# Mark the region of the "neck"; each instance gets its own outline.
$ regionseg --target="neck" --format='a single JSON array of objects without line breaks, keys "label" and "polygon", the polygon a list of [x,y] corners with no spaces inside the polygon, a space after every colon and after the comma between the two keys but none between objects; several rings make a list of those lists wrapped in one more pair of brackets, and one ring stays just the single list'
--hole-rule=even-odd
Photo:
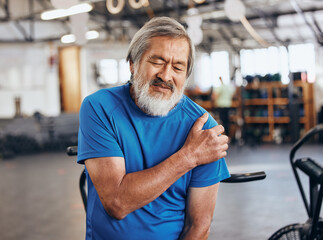
[{"label": "neck", "polygon": [[130,96],[137,106],[140,108],[138,105],[138,100],[136,96],[135,97],[135,93],[134,88],[132,83],[131,82],[129,87],[130,95]]}]

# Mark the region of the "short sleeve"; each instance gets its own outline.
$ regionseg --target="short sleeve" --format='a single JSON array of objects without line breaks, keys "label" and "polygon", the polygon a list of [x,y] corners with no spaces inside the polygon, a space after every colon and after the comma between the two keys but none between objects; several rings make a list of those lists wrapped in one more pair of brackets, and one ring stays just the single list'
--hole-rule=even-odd
[{"label": "short sleeve", "polygon": [[[209,164],[203,165],[201,165],[197,167],[192,170],[192,175],[189,187],[204,187],[212,185],[217,183],[225,179],[230,177],[230,175],[224,158],[222,158],[214,162]],[[204,126],[203,129],[209,129],[219,124],[215,121],[210,115],[209,118],[207,122]]]},{"label": "short sleeve", "polygon": [[192,170],[192,176],[189,187],[204,187],[212,185],[217,183],[225,179],[230,177],[230,175],[224,158],[222,158],[217,161],[209,164],[199,166]]},{"label": "short sleeve", "polygon": [[84,164],[84,160],[89,158],[108,157],[116,156],[119,157],[123,157],[123,154],[117,141],[109,117],[109,113],[107,113],[103,107],[99,102],[94,99],[88,97],[84,99],[81,107],[79,116],[80,122],[78,137],[78,163]]}]

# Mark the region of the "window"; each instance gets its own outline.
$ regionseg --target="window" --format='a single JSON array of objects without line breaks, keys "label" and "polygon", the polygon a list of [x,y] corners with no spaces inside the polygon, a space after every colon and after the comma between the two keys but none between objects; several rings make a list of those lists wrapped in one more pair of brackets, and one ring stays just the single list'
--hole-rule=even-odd
[{"label": "window", "polygon": [[289,57],[291,72],[307,72],[307,78],[309,82],[315,82],[315,52],[314,45],[312,44],[300,44],[296,45],[290,45],[289,48]]},{"label": "window", "polygon": [[203,54],[197,59],[196,68],[194,72],[194,79],[196,84],[202,91],[206,91],[207,90],[212,86],[212,78],[211,65],[210,56],[207,54]]},{"label": "window", "polygon": [[123,59],[119,61],[119,81],[122,83],[124,83],[130,80],[131,74],[129,67],[129,63],[124,59]]},{"label": "window", "polygon": [[280,73],[282,78],[281,79],[282,83],[289,84],[289,72],[308,72],[308,81],[312,82],[315,81],[315,55],[314,48],[313,44],[299,44],[297,45],[289,45],[288,50],[284,47],[270,47],[265,49],[245,50],[241,50],[240,54],[241,64],[241,72],[243,76],[252,75],[262,75]]},{"label": "window", "polygon": [[100,86],[101,85],[112,84],[116,84],[118,81],[118,72],[117,61],[113,59],[104,59],[99,62],[99,76],[97,80]]},{"label": "window", "polygon": [[241,50],[240,54],[241,58],[241,72],[243,76],[250,75],[262,75],[280,73],[282,74],[285,70],[286,66],[288,66],[288,57],[286,49],[283,47],[270,47],[263,49],[245,50]]},{"label": "window", "polygon": [[211,55],[211,63],[212,67],[211,67],[213,78],[213,86],[220,86],[221,84],[219,78],[221,77],[223,81],[224,84],[230,84],[230,79],[229,60],[229,56],[228,52],[224,51],[219,51],[221,52],[213,52]]},{"label": "window", "polygon": [[119,60],[119,61],[115,59],[103,59],[98,62],[97,68],[98,74],[97,81],[100,86],[109,85],[115,85],[122,84],[130,80],[130,71],[129,66],[125,59]]},{"label": "window", "polygon": [[212,52],[211,55],[207,54],[203,54],[197,59],[196,68],[194,72],[194,76],[196,85],[203,91],[207,90],[214,86],[219,86],[220,82],[219,78],[222,77],[224,83],[226,84],[230,83],[229,59],[229,54],[225,51],[220,51],[218,52]]}]

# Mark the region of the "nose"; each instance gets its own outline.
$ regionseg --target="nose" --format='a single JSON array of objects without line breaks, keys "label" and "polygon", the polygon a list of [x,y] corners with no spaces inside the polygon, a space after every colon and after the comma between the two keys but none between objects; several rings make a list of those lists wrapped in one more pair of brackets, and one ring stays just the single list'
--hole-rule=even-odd
[{"label": "nose", "polygon": [[158,73],[157,72],[157,77],[161,79],[165,82],[171,81],[173,80],[172,69],[171,64],[165,64],[163,68],[162,67]]}]

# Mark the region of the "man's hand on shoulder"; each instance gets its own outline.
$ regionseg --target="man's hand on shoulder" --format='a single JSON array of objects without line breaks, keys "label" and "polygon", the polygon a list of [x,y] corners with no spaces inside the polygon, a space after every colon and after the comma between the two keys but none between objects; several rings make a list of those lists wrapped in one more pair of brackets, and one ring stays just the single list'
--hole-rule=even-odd
[{"label": "man's hand on shoulder", "polygon": [[226,156],[228,147],[229,138],[225,135],[223,135],[224,130],[223,126],[219,125],[207,130],[201,130],[208,119],[208,114],[206,113],[197,119],[189,133],[185,143],[181,150],[189,161],[193,161],[196,166],[213,162],[218,160]]}]

